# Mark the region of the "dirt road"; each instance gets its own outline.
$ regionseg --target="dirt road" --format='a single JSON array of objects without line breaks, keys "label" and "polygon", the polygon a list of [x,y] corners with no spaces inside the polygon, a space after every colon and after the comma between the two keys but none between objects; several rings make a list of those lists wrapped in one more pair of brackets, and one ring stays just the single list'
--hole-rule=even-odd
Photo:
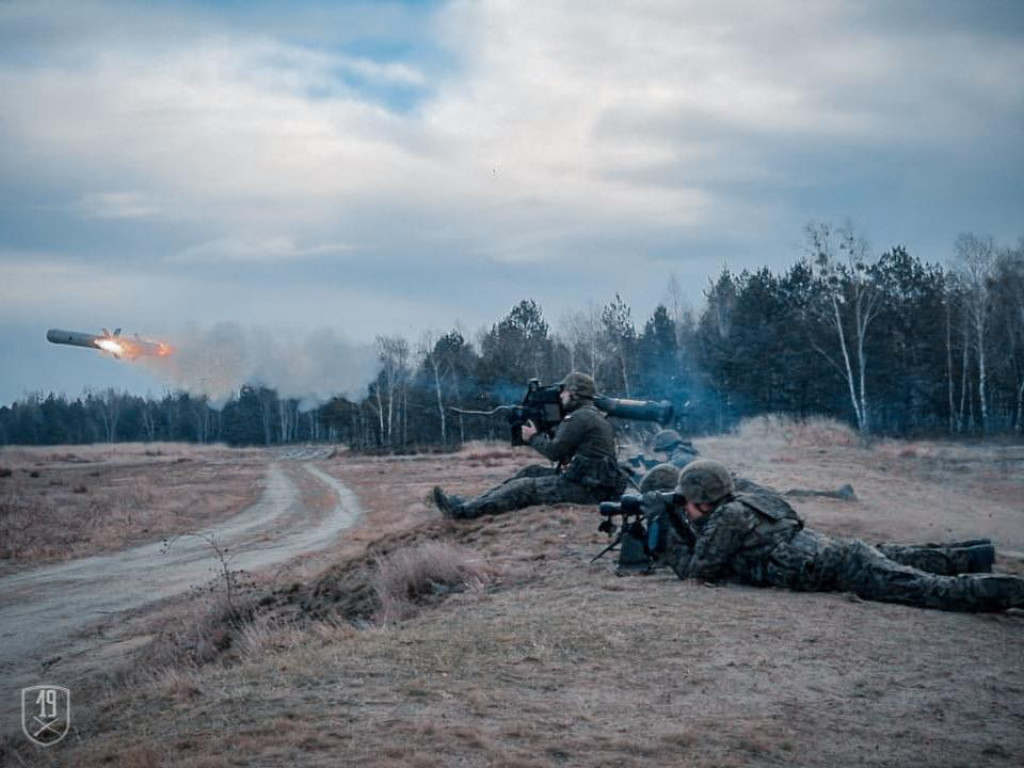
[{"label": "dirt road", "polygon": [[[2,706],[5,730],[18,730],[18,722],[7,717],[21,687],[64,679],[69,662],[102,653],[104,646],[124,640],[94,631],[97,624],[109,620],[111,615],[140,608],[209,581],[222,567],[211,541],[230,552],[230,568],[251,571],[282,563],[328,545],[363,514],[355,495],[342,483],[305,460],[269,463],[260,500],[235,516],[196,535],[179,536],[169,543],[155,542],[103,556],[91,557],[34,569],[0,579],[0,677],[5,681]],[[330,512],[318,516],[303,506],[297,483],[301,471],[329,489],[337,500]]]}]

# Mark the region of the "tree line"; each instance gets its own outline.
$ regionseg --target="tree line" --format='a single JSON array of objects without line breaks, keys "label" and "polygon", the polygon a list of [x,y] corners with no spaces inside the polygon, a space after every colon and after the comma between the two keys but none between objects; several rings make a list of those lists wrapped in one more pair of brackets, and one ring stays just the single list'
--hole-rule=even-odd
[{"label": "tree line", "polygon": [[381,336],[375,341],[381,370],[360,399],[335,398],[310,410],[256,382],[243,386],[232,400],[217,409],[204,397],[176,391],[154,399],[107,390],[71,400],[54,394],[28,396],[0,410],[0,444],[47,444],[129,441],[227,442],[232,445],[266,445],[320,441],[393,450],[430,445],[454,446],[471,439],[507,437],[507,427],[502,419],[456,414],[450,408],[481,409],[520,401],[530,378],[552,383],[572,369],[592,374],[604,395],[671,401],[676,405],[676,427],[688,435],[721,431],[748,417],[766,413],[825,415],[848,421],[864,435],[1024,435],[1024,238],[1014,247],[999,247],[992,238],[965,233],[954,242],[954,260],[947,266],[925,262],[899,246],[875,255],[853,226],[812,223],[805,228],[805,255],[785,271],[724,269],[709,282],[700,313],[684,306],[676,279],[668,279],[664,301],[639,325],[619,294],[607,304],[569,312],[554,331],[537,302],[526,298],[472,341],[459,329],[424,334],[414,342],[400,336]]}]

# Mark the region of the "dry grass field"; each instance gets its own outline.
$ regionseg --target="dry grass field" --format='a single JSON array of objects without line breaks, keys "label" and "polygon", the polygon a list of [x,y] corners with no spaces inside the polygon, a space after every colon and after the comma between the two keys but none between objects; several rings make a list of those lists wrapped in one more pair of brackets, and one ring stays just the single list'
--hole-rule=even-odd
[{"label": "dry grass field", "polygon": [[255,499],[266,462],[260,451],[227,449],[221,446],[193,446],[185,444],[131,444],[36,448],[7,448],[0,451],[0,575],[39,562],[71,559],[118,550],[131,544],[193,529],[225,517]]},{"label": "dry grass field", "polygon": [[[446,766],[1015,766],[1024,763],[1024,614],[960,615],[868,602],[840,594],[811,594],[681,582],[669,573],[617,578],[611,558],[589,562],[606,542],[591,507],[565,505],[458,523],[445,521],[425,501],[434,483],[465,494],[483,490],[536,457],[530,451],[483,443],[449,456],[363,457],[343,453],[314,463],[357,493],[366,517],[328,549],[252,582],[242,610],[230,612],[214,596],[194,594],[126,618],[146,640],[106,672],[46,681],[71,686],[75,697],[74,733],[48,750],[30,746],[13,724],[0,744],[3,765],[78,766]],[[881,442],[865,449],[848,431],[827,422],[804,424],[768,419],[745,424],[738,434],[695,441],[702,454],[730,463],[740,475],[779,489],[855,487],[857,501],[810,497],[792,501],[814,528],[876,540],[918,541],[988,535],[1011,555],[997,561],[998,570],[1024,572],[1024,446]]]}]

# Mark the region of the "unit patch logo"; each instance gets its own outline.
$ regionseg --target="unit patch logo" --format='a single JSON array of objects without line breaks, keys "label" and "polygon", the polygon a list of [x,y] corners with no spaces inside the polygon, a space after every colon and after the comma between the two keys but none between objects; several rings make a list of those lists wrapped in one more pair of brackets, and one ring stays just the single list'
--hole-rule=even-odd
[{"label": "unit patch logo", "polygon": [[70,725],[71,716],[70,707],[70,690],[64,687],[49,685],[39,685],[22,689],[21,695],[22,711],[22,727],[25,734],[31,741],[40,746],[48,746],[58,743],[67,735]]}]

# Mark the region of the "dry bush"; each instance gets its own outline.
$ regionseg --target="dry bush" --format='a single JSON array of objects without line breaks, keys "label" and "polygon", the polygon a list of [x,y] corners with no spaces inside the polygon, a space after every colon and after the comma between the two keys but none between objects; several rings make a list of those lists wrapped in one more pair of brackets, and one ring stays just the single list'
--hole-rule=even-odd
[{"label": "dry bush", "polygon": [[759,440],[766,441],[781,440],[790,445],[801,446],[854,446],[862,443],[858,433],[850,426],[834,419],[822,416],[813,416],[801,419],[785,414],[769,414],[742,420],[736,431],[738,436],[745,440]]},{"label": "dry bush", "polygon": [[238,630],[238,644],[241,654],[246,657],[259,658],[270,652],[291,650],[302,644],[306,638],[305,632],[292,622],[271,616],[262,615],[254,618],[251,622],[244,625]]},{"label": "dry bush", "polygon": [[186,702],[202,695],[203,692],[196,674],[192,671],[180,668],[171,668],[162,673],[158,681],[158,685],[166,695],[177,701]]},{"label": "dry bush", "polygon": [[195,667],[228,657],[234,658],[237,654],[240,630],[252,616],[253,610],[250,605],[242,608],[229,606],[225,593],[219,591],[210,595],[209,599],[193,604],[184,614],[179,629],[163,631],[140,655],[137,667],[137,672],[159,675],[170,669]]},{"label": "dry bush", "polygon": [[340,623],[333,621],[316,621],[309,627],[309,634],[318,641],[319,645],[325,646],[353,639],[359,632],[355,627],[348,623]]},{"label": "dry bush", "polygon": [[472,588],[480,588],[494,579],[494,570],[474,553],[454,545],[437,541],[428,541],[412,547],[400,549],[378,558],[374,588],[381,605],[378,618],[382,621],[405,618],[415,612],[416,604],[425,602],[429,597]]}]

